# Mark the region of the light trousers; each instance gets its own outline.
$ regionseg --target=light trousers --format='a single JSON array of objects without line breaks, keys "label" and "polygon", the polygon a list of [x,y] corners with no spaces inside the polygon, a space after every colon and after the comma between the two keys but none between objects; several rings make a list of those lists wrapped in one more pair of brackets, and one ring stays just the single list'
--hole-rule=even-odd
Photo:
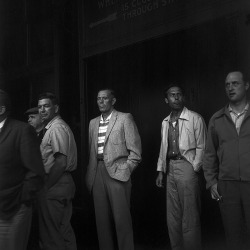
[{"label": "light trousers", "polygon": [[192,165],[188,161],[184,160],[170,160],[169,165],[169,171],[167,177],[167,223],[171,246],[173,250],[201,250],[201,237],[200,214],[200,191],[199,178],[198,174],[194,171]]},{"label": "light trousers", "polygon": [[75,236],[73,229],[70,222],[72,214],[72,200],[74,196],[75,189],[75,185],[72,178],[71,174],[65,173],[57,183],[49,189],[46,193],[42,192],[39,197],[38,209],[39,215],[39,231],[41,250],[76,250],[77,248]]},{"label": "light trousers", "polygon": [[127,182],[123,182],[112,179],[109,175],[103,162],[101,160],[98,164],[97,171],[93,188],[93,195],[96,219],[98,238],[100,250],[112,250],[116,249],[115,244],[117,238],[118,246],[119,250],[134,250],[133,234],[132,221],[130,211],[130,209],[131,179]]}]

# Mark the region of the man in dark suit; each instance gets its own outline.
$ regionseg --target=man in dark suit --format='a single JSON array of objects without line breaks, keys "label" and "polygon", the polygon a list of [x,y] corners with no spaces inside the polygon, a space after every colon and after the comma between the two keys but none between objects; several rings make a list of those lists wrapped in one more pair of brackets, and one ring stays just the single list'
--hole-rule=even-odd
[{"label": "man in dark suit", "polygon": [[[130,176],[141,160],[141,140],[135,123],[131,114],[118,112],[113,108],[116,101],[114,91],[110,89],[103,89],[98,92],[97,104],[102,115],[90,121],[89,130],[89,162],[86,180],[89,190],[92,191],[94,202],[97,229],[99,244],[101,250],[111,250],[115,249],[113,235],[113,227],[115,227],[118,246],[119,250],[134,250],[132,222],[130,211],[131,180]],[[112,223],[114,220],[114,226]]]},{"label": "man in dark suit", "polygon": [[1,90],[0,91],[0,249],[9,250],[26,250],[29,235],[32,212],[31,202],[38,190],[42,187],[44,172],[44,170],[38,143],[34,129],[28,124],[9,118],[10,108],[10,99],[7,93]]}]

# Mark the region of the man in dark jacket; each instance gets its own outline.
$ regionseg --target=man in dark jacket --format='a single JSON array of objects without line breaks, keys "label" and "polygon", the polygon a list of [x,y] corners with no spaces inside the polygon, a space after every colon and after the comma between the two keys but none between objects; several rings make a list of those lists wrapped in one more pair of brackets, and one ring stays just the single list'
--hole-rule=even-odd
[{"label": "man in dark jacket", "polygon": [[36,192],[42,187],[44,172],[44,170],[38,143],[34,129],[28,124],[12,119],[8,117],[10,110],[10,99],[6,92],[0,90],[0,249],[9,250],[26,250],[29,235],[32,212],[31,201],[35,196]]},{"label": "man in dark jacket", "polygon": [[[225,83],[225,88],[227,96],[229,100],[229,104],[214,114],[209,123],[207,143],[203,164],[204,172],[207,183],[207,188],[210,189],[212,198],[218,201],[224,226],[228,248],[226,249],[240,250],[242,243],[242,228],[247,228],[247,239],[250,239],[250,113],[249,104],[247,100],[247,91],[249,87],[249,83],[245,81],[243,74],[238,71],[228,73]],[[246,249],[250,249],[249,244]]]}]

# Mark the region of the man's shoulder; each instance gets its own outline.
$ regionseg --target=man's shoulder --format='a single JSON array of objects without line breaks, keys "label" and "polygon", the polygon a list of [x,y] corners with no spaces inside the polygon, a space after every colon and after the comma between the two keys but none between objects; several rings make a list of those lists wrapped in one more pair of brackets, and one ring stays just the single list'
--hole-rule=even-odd
[{"label": "man's shoulder", "polygon": [[69,127],[69,125],[60,117],[59,117],[53,121],[50,126],[51,129],[55,128],[64,127]]},{"label": "man's shoulder", "polygon": [[98,120],[100,120],[100,115],[90,120],[90,124],[92,124],[96,122]]},{"label": "man's shoulder", "polygon": [[115,117],[116,115],[116,121],[122,123],[130,122],[134,122],[134,119],[131,113],[126,113],[118,111],[117,110],[114,114]]},{"label": "man's shoulder", "polygon": [[202,115],[197,112],[186,108],[186,112],[189,117],[192,117],[198,119],[203,119]]},{"label": "man's shoulder", "polygon": [[221,117],[224,116],[225,112],[225,109],[227,108],[224,107],[214,113],[210,119],[210,121],[212,121]]},{"label": "man's shoulder", "polygon": [[32,127],[27,123],[25,123],[25,122],[10,118],[7,118],[6,123],[6,125],[12,128],[13,129],[20,130],[30,128]]},{"label": "man's shoulder", "polygon": [[132,117],[131,113],[127,113],[118,111],[115,111],[114,115],[118,115],[116,116],[121,117],[127,118],[128,117]]},{"label": "man's shoulder", "polygon": [[170,120],[170,114],[162,120],[162,124],[164,124]]}]

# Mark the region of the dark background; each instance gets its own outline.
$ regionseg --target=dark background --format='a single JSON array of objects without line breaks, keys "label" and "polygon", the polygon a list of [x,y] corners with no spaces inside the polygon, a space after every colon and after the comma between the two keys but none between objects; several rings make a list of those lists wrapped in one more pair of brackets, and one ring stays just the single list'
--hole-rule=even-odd
[{"label": "dark background", "polygon": [[[37,94],[44,91],[53,91],[59,96],[62,116],[73,130],[78,147],[78,169],[74,174],[77,190],[74,202],[74,211],[72,220],[80,249],[97,249],[97,242],[92,199],[87,190],[84,181],[88,160],[88,122],[99,114],[96,103],[97,90],[106,86],[114,88],[117,93],[116,110],[132,113],[141,135],[143,152],[143,160],[132,176],[132,185],[131,210],[133,218],[135,240],[137,249],[162,249],[170,246],[166,226],[165,189],[159,189],[155,187],[156,167],[160,145],[161,122],[170,112],[164,101],[163,90],[170,81],[177,81],[183,85],[186,93],[186,106],[204,116],[207,125],[212,114],[226,104],[224,82],[227,72],[240,69],[248,71],[249,66],[249,52],[250,30],[248,9],[204,22],[198,20],[197,24],[151,38],[87,57],[83,56],[83,12],[84,2],[79,0],[16,0],[10,1],[0,0],[0,87],[8,91],[13,101],[12,117],[27,121],[24,113],[28,108],[36,105]],[[202,233],[204,249],[224,249],[224,236],[218,206],[205,189],[205,182],[201,172],[202,206]]]}]

